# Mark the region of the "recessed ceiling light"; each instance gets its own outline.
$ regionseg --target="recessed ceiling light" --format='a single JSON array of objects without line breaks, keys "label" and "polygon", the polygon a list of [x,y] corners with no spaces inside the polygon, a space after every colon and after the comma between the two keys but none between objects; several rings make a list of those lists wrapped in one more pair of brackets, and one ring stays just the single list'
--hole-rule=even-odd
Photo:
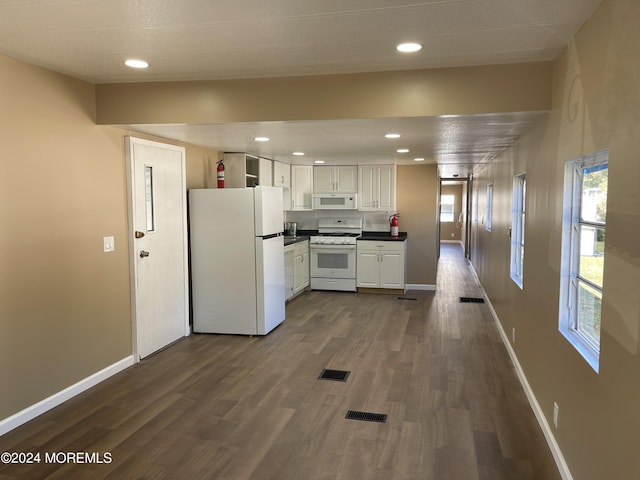
[{"label": "recessed ceiling light", "polygon": [[258,142],[267,142],[271,139],[267,137],[255,137],[255,139],[254,140]]},{"label": "recessed ceiling light", "polygon": [[419,162],[421,162],[425,160],[424,158],[414,158],[414,161]]},{"label": "recessed ceiling light", "polygon": [[389,133],[385,135],[385,138],[392,139],[400,138],[401,135],[396,133]]},{"label": "recessed ceiling light", "polygon": [[303,156],[305,155],[304,152],[293,152],[293,155],[296,156]]},{"label": "recessed ceiling light", "polygon": [[396,49],[400,52],[405,53],[413,53],[421,50],[423,47],[421,44],[413,42],[406,42],[408,43],[404,43],[397,45]]},{"label": "recessed ceiling light", "polygon": [[128,66],[129,67],[139,69],[143,69],[148,68],[149,65],[147,61],[136,59],[127,59],[124,64]]},{"label": "recessed ceiling light", "polygon": [[402,149],[397,149],[396,152],[399,153],[407,153],[411,150],[404,148],[400,148]]},{"label": "recessed ceiling light", "polygon": [[323,164],[326,162],[323,160],[315,160],[315,162],[313,163],[319,164]]}]

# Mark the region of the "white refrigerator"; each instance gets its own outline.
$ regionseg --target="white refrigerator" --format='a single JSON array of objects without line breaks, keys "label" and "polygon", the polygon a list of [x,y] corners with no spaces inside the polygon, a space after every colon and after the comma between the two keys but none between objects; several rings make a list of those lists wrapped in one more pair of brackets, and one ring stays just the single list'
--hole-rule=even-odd
[{"label": "white refrigerator", "polygon": [[202,333],[265,335],[285,320],[285,291],[283,217],[283,196],[281,187],[260,186],[253,188],[195,189],[189,190],[189,220],[193,313],[193,331]]}]

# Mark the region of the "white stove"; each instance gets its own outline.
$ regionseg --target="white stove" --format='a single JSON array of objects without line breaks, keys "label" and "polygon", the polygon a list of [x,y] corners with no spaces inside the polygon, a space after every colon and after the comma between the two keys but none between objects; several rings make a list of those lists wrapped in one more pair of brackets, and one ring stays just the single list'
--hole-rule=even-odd
[{"label": "white stove", "polygon": [[324,234],[318,233],[310,237],[310,244],[325,245],[356,245],[356,239],[361,235],[354,233],[330,233]]},{"label": "white stove", "polygon": [[323,218],[318,220],[318,233],[310,236],[311,276],[311,288],[315,290],[325,290],[356,291],[356,245],[357,239],[362,233],[362,219]]}]

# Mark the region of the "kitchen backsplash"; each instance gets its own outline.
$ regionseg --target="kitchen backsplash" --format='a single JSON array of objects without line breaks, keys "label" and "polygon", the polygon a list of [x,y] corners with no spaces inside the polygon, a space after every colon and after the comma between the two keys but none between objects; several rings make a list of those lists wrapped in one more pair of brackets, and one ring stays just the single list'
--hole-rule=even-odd
[{"label": "kitchen backsplash", "polygon": [[285,211],[285,222],[296,222],[298,230],[316,230],[318,218],[363,218],[363,231],[385,231],[389,230],[389,218],[391,214],[397,212],[370,212],[339,210],[317,210],[313,211]]}]

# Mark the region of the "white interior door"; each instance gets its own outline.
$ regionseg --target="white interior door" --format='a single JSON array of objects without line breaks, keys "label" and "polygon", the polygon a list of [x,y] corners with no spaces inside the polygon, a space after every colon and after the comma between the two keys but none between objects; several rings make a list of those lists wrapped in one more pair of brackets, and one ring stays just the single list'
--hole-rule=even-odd
[{"label": "white interior door", "polygon": [[185,163],[185,148],[131,137],[127,137],[127,162],[129,173],[129,217],[131,269],[133,296],[132,312],[134,325],[134,354],[137,361],[189,334],[188,313],[187,248]]}]

